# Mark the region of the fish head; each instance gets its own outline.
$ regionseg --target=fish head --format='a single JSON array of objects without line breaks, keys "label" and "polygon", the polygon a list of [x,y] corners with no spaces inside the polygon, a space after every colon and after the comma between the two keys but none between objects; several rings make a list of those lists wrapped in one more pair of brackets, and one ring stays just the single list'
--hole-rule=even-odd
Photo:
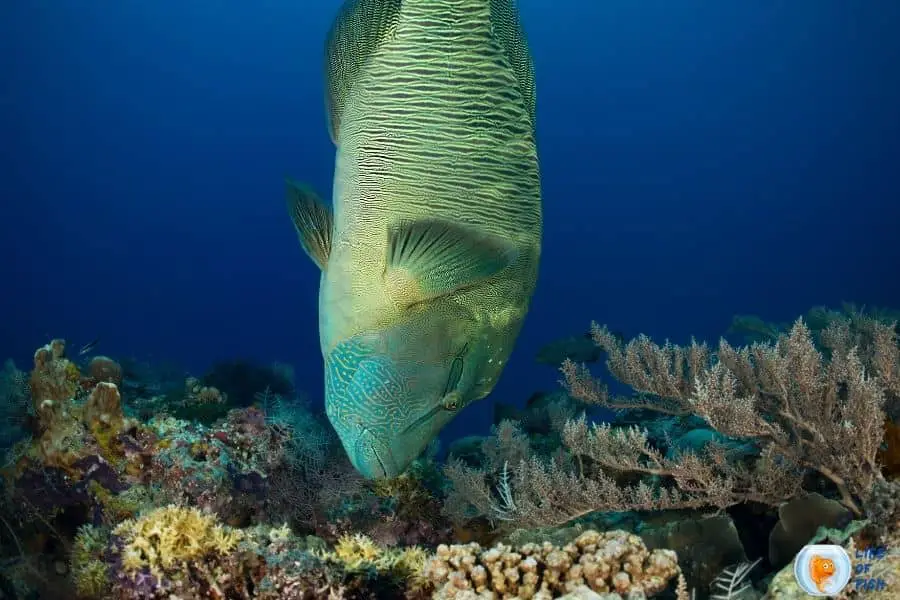
[{"label": "fish head", "polygon": [[492,386],[485,386],[486,357],[490,347],[483,332],[468,318],[444,304],[429,307],[400,322],[361,333],[339,343],[325,357],[326,412],[355,468],[367,478],[394,477],[402,473],[440,431],[466,405],[487,395]]},{"label": "fish head", "polygon": [[[515,269],[506,270],[520,257],[517,246],[512,241],[469,227],[437,218],[395,223],[388,231],[385,265],[375,273],[372,286],[359,292],[371,296],[356,300],[352,327],[336,326],[342,310],[340,302],[323,303],[320,329],[324,338],[326,412],[356,470],[368,478],[394,477],[402,473],[446,424],[468,404],[487,395],[494,386],[520,327],[531,288],[514,277]],[[329,278],[355,277],[357,271],[330,266]]]}]

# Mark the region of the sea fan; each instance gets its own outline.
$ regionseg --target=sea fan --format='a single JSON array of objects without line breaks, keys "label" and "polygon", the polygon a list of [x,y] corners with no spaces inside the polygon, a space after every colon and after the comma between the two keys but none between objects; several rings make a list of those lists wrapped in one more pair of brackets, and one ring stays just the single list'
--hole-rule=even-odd
[{"label": "sea fan", "polygon": [[761,559],[756,559],[755,561],[739,563],[732,566],[728,567],[721,572],[712,583],[712,590],[714,593],[710,596],[710,600],[735,600],[742,592],[750,587],[750,582],[746,581],[749,574],[755,566],[759,563]]}]

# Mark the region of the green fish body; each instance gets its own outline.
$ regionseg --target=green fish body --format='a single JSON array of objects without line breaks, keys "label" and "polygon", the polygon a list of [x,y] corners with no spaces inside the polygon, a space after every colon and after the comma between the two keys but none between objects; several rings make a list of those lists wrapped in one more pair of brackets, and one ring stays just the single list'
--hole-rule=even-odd
[{"label": "green fish body", "polygon": [[355,467],[366,477],[392,477],[401,473],[464,406],[489,394],[500,376],[522,325],[537,279],[542,221],[539,170],[535,138],[533,66],[512,0],[347,0],[331,30],[326,48],[327,104],[331,136],[337,147],[332,209],[306,187],[288,182],[288,207],[302,246],[322,270],[319,299],[320,344],[325,363],[326,411]]}]

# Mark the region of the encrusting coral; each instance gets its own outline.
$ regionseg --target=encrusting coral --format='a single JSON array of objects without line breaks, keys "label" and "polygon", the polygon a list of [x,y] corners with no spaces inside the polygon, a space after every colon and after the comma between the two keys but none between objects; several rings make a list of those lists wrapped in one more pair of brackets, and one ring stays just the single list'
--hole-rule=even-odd
[{"label": "encrusting coral", "polygon": [[637,599],[651,596],[662,591],[680,573],[675,552],[668,550],[648,550],[639,536],[622,531],[599,532],[589,529],[561,548],[547,542],[540,545],[531,543],[515,548],[501,543],[485,551],[478,543],[438,547],[436,555],[425,564],[424,575],[438,587],[435,597],[443,599],[465,599],[488,598],[549,600],[576,591],[585,586],[598,593],[615,594],[607,597]]}]

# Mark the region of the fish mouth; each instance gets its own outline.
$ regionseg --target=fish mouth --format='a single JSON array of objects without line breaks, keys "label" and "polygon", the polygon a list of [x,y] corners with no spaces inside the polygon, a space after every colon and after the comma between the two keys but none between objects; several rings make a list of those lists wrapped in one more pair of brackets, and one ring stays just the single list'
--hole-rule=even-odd
[{"label": "fish mouth", "polygon": [[379,440],[369,430],[363,430],[356,440],[351,458],[355,468],[364,476],[369,479],[386,478],[394,477],[399,474],[390,447],[385,443]]}]

